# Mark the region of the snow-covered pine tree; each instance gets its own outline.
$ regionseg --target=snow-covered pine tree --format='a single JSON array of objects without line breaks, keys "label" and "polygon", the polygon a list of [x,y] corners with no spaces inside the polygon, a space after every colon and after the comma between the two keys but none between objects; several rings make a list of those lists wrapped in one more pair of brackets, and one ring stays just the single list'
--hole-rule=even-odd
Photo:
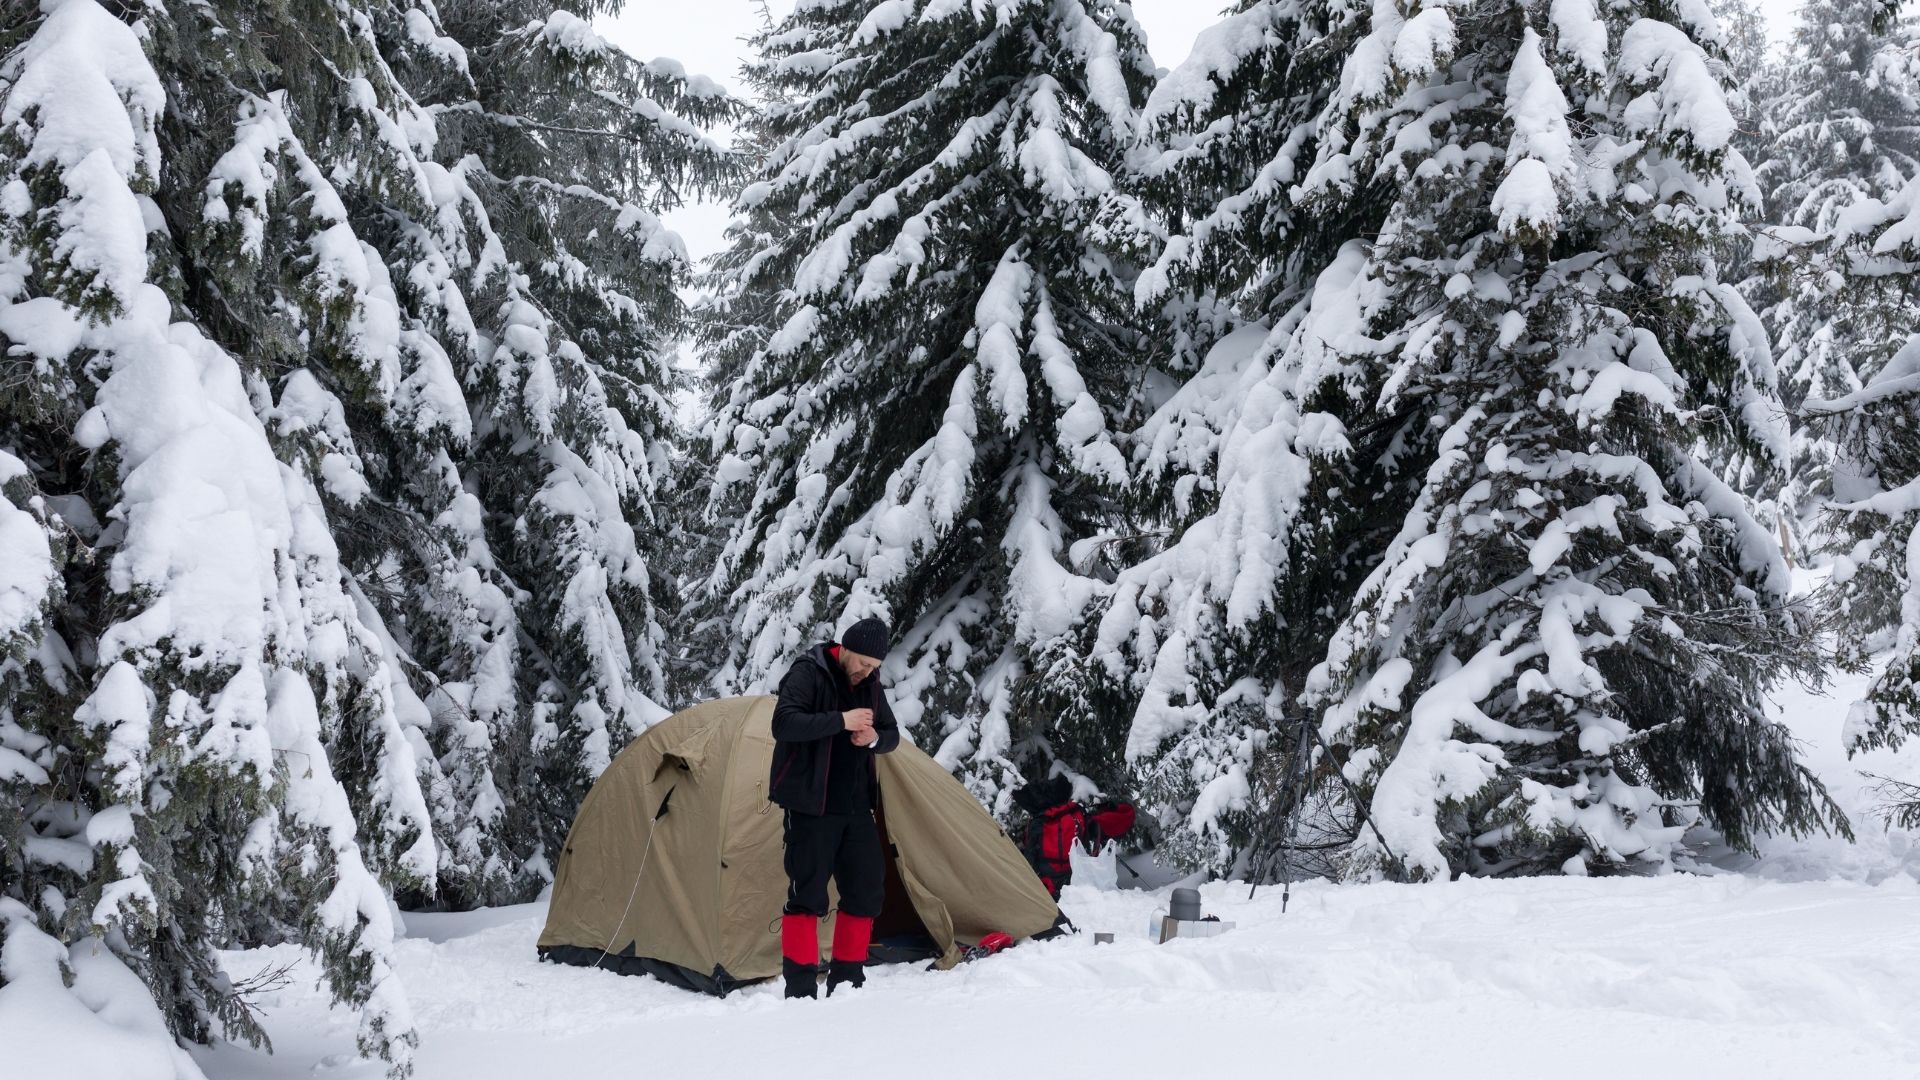
[{"label": "snow-covered pine tree", "polygon": [[[1851,708],[1843,735],[1850,752],[1897,747],[1920,733],[1920,334],[1913,334],[1858,390],[1828,399],[1811,395],[1802,405],[1813,434],[1836,448],[1832,500],[1827,512],[1828,550],[1834,561],[1827,597],[1842,633],[1836,636],[1842,662],[1865,666],[1881,651],[1892,651],[1864,699]],[[1920,179],[1912,179],[1888,200],[1867,198],[1853,205],[1821,244],[1830,255],[1835,275],[1864,279],[1863,288],[1901,296],[1911,308],[1920,283]]]},{"label": "snow-covered pine tree", "polygon": [[[1348,470],[1345,421],[1361,404],[1341,394],[1317,395],[1330,355],[1293,339],[1312,285],[1348,237],[1372,231],[1381,213],[1360,200],[1353,216],[1300,214],[1290,194],[1314,158],[1321,115],[1337,88],[1346,55],[1365,27],[1364,11],[1341,3],[1249,0],[1199,36],[1189,60],[1157,85],[1143,113],[1142,136],[1132,164],[1136,183],[1163,219],[1176,224],[1153,265],[1136,283],[1136,301],[1180,329],[1174,349],[1206,353],[1197,370],[1179,354],[1169,367],[1190,374],[1133,436],[1136,513],[1172,535],[1151,557],[1127,561],[1077,639],[1083,658],[1050,664],[1048,686],[1089,696],[1122,690],[1118,719],[1130,784],[1160,826],[1160,850],[1188,865],[1235,873],[1244,854],[1269,818],[1283,816],[1274,785],[1287,748],[1270,740],[1342,609],[1386,537],[1363,538],[1393,524],[1393,477],[1375,478],[1366,503],[1339,494],[1363,486]],[[1216,330],[1237,321],[1245,324],[1221,339]]]},{"label": "snow-covered pine tree", "polygon": [[348,790],[374,865],[393,890],[431,895],[454,833],[445,777],[427,740],[434,724],[415,687],[415,663],[390,630],[381,611],[391,585],[379,572],[351,572],[352,553],[366,530],[395,536],[424,509],[371,488],[384,455],[362,453],[362,445],[414,454],[421,489],[447,478],[433,457],[448,440],[463,439],[471,424],[446,353],[416,321],[402,318],[390,266],[354,231],[347,208],[361,189],[388,192],[380,207],[425,219],[415,148],[398,134],[402,122],[429,130],[396,83],[367,22],[356,23],[343,8],[334,20],[283,21],[253,8],[202,4],[177,17],[141,21],[169,106],[160,133],[163,170],[152,197],[171,242],[158,250],[177,309],[220,339],[240,363],[276,454],[302,477],[305,525],[299,534],[303,590],[326,589],[328,661],[314,673],[331,764]]},{"label": "snow-covered pine tree", "polygon": [[[1748,163],[1757,178],[1769,169],[1774,136],[1773,120],[1782,110],[1781,96],[1786,92],[1787,72],[1771,49],[1766,20],[1752,0],[1711,0],[1710,7],[1724,35],[1724,76],[1727,104],[1736,126],[1730,144]],[[1765,184],[1760,184],[1760,200],[1748,208],[1749,228],[1726,238],[1721,253],[1724,278],[1734,280],[1751,307],[1762,312],[1777,301],[1776,280],[1763,272],[1753,257],[1753,235],[1772,220]],[[1739,487],[1741,461],[1730,472],[1730,477]]]},{"label": "snow-covered pine tree", "polygon": [[[1780,111],[1787,73],[1771,49],[1764,17],[1750,0],[1711,0],[1710,7],[1724,35],[1724,71],[1722,81],[1735,127],[1730,145],[1759,176],[1771,158],[1774,116]],[[1805,557],[1795,514],[1779,512],[1782,484],[1792,485],[1794,478],[1722,441],[1703,440],[1699,450],[1718,467],[1724,479],[1749,502],[1750,512],[1778,535],[1790,564]],[[1765,255],[1769,224],[1773,221],[1766,185],[1760,184],[1760,197],[1746,206],[1747,228],[1722,235],[1717,257],[1722,279],[1733,283],[1751,308],[1763,314],[1779,302],[1781,281],[1770,262],[1756,258],[1756,247]]]},{"label": "snow-covered pine tree", "polygon": [[[463,297],[430,316],[445,327],[476,419],[460,475],[476,506],[485,555],[459,567],[488,569],[507,580],[518,654],[510,686],[440,694],[460,727],[486,716],[494,776],[476,787],[469,808],[484,804],[489,789],[513,791],[513,799],[471,816],[470,852],[507,872],[469,893],[465,902],[498,902],[536,889],[587,788],[623,744],[664,712],[663,631],[656,609],[669,583],[655,567],[665,552],[654,496],[674,439],[672,350],[686,326],[678,291],[690,271],[683,246],[655,215],[689,195],[716,193],[735,176],[734,157],[704,130],[738,115],[738,104],[712,81],[687,75],[674,61],[637,62],[595,34],[586,19],[618,7],[598,0],[557,6],[545,0],[455,0],[436,7],[444,34],[403,75],[437,125],[436,155],[452,175],[464,235],[448,266],[425,253],[413,274],[469,274]],[[444,60],[434,79],[428,59]]]},{"label": "snow-covered pine tree", "polygon": [[1710,8],[1723,33],[1724,62],[1727,74],[1726,91],[1729,109],[1736,123],[1732,143],[1758,175],[1767,159],[1772,130],[1769,117],[1778,111],[1786,73],[1772,53],[1765,16],[1752,0],[1712,0]]},{"label": "snow-covered pine tree", "polygon": [[412,1024],[389,962],[388,890],[466,903],[530,892],[584,785],[625,737],[658,712],[652,584],[641,534],[665,413],[659,385],[686,259],[651,210],[727,176],[730,157],[698,131],[735,107],[714,85],[620,55],[593,36],[580,13],[528,5],[337,5],[321,11],[235,3],[103,8],[93,0],[56,0],[6,29],[0,77],[0,444],[8,503],[0,669],[0,830],[8,941],[106,942],[142,974],[172,1031],[184,1038],[259,1034],[211,950],[286,933],[315,947],[336,997],[361,1010],[361,1046],[406,1071]]},{"label": "snow-covered pine tree", "polygon": [[997,810],[1023,764],[1045,760],[1045,730],[1019,731],[1012,707],[1032,651],[1066,630],[1095,585],[1066,566],[1069,545],[1108,526],[1127,468],[1113,437],[1145,364],[1111,230],[1139,228],[1138,215],[1115,209],[1115,180],[1153,69],[1127,7],[1109,0],[811,0],[755,39],[751,75],[770,100],[755,134],[771,150],[736,206],[748,223],[737,232],[725,310],[771,317],[764,345],[751,331],[736,332],[739,374],[715,391],[715,428],[723,440],[710,503],[716,515],[739,515],[705,591],[729,611],[727,652],[715,662],[720,689],[766,685],[809,639],[834,633],[836,619],[874,613],[892,622],[900,639],[885,674],[899,688],[896,711]]},{"label": "snow-covered pine tree", "polygon": [[[0,433],[9,499],[7,656],[0,664],[0,745],[5,747],[6,838],[0,845],[8,978],[48,980],[50,966],[77,977],[105,950],[140,974],[172,1033],[186,1039],[262,1035],[213,955],[264,906],[287,912],[321,960],[335,996],[360,1009],[360,1047],[406,1073],[415,1036],[404,995],[394,974],[388,898],[362,850],[395,851],[395,877],[432,867],[433,849],[409,744],[392,729],[365,732],[389,781],[368,818],[368,849],[325,745],[342,714],[323,715],[316,689],[378,680],[378,671],[354,672],[352,607],[308,472],[275,459],[249,372],[197,324],[180,318],[181,276],[162,206],[178,112],[137,31],[91,0],[45,3],[0,68],[0,327],[8,367]],[[166,11],[136,11],[149,43],[165,33]]]},{"label": "snow-covered pine tree", "polygon": [[[419,693],[400,692],[408,716],[423,717],[430,795],[441,846],[438,899],[457,906],[520,899],[536,888],[586,786],[628,737],[660,714],[659,639],[649,558],[653,474],[664,457],[668,343],[679,329],[684,253],[652,211],[730,175],[731,158],[699,129],[736,108],[713,83],[687,79],[670,60],[643,65],[607,46],[575,12],[538,4],[457,3],[372,17],[309,50],[270,61],[300,75],[278,92],[241,99],[232,147],[213,165],[202,222],[209,257],[189,257],[249,354],[296,352],[267,371],[292,369],[275,427],[321,467],[343,554],[378,636]],[[257,13],[208,9],[175,54],[182,69],[225,47]],[[338,53],[359,58],[352,72],[311,58]]]},{"label": "snow-covered pine tree", "polygon": [[[714,420],[727,398],[715,399],[722,389],[729,393],[784,319],[786,290],[762,273],[759,265],[793,235],[790,211],[768,200],[741,209],[726,231],[728,246],[707,259],[697,280],[702,293],[695,315],[692,347],[700,365],[698,406],[701,422],[689,422],[690,437],[682,447],[684,459],[668,479],[669,527],[678,533],[677,581],[689,583],[675,612],[676,634],[669,653],[669,687],[677,697],[698,698],[715,689],[715,667],[734,652],[730,593],[714,587],[713,574],[731,535],[740,526],[752,492],[740,481],[716,487],[720,464],[731,453],[734,432]],[[768,124],[749,124],[740,132],[734,147],[745,162],[767,162],[781,140]],[[742,68],[763,109],[774,110],[782,106],[784,87],[768,79],[777,73],[762,64]]]},{"label": "snow-covered pine tree", "polygon": [[[1770,203],[1761,251],[1767,261],[1765,279],[1749,295],[1766,297],[1759,309],[1778,350],[1782,397],[1794,408],[1805,398],[1835,399],[1860,389],[1920,324],[1913,304],[1902,301],[1902,278],[1843,265],[1846,249],[1836,252],[1823,242],[1865,200],[1890,200],[1920,169],[1920,30],[1910,18],[1896,18],[1881,0],[1814,0],[1805,7],[1780,67],[1779,89],[1767,122],[1770,138],[1756,175]],[[1820,511],[1832,495],[1835,448],[1824,435],[1830,428],[1814,424],[1795,430],[1791,476],[1778,498],[1787,531],[1801,547],[1818,547]]]},{"label": "snow-covered pine tree", "polygon": [[1704,822],[1741,847],[1770,830],[1846,829],[1845,819],[1763,706],[1767,686],[1816,662],[1777,543],[1695,450],[1698,435],[1741,443],[1755,458],[1784,466],[1787,439],[1764,329],[1719,272],[1712,255],[1753,191],[1709,57],[1722,43],[1707,6],[1562,2],[1483,5],[1466,17],[1445,5],[1375,6],[1366,38],[1354,48],[1300,198],[1306,212],[1349,213],[1356,195],[1390,179],[1389,210],[1376,239],[1356,241],[1321,279],[1299,332],[1363,363],[1379,424],[1393,426],[1392,466],[1421,478],[1420,494],[1311,676],[1307,695],[1369,809],[1354,865],[1417,878],[1539,870],[1575,873],[1672,863],[1690,826]]}]

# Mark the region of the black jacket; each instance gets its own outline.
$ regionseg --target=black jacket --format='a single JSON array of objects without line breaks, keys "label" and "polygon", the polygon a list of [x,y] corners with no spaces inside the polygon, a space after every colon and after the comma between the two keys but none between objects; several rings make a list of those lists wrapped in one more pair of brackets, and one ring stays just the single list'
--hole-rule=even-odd
[{"label": "black jacket", "polygon": [[[820,815],[826,807],[828,770],[833,753],[850,751],[863,755],[871,792],[878,789],[872,754],[892,752],[899,744],[899,730],[876,674],[851,689],[854,705],[842,706],[840,686],[844,678],[829,653],[829,643],[815,646],[797,660],[781,682],[772,720],[775,747],[770,770],[769,799],[787,810]],[[837,738],[845,729],[841,714],[846,708],[871,707],[878,741],[869,748],[856,748]]]}]

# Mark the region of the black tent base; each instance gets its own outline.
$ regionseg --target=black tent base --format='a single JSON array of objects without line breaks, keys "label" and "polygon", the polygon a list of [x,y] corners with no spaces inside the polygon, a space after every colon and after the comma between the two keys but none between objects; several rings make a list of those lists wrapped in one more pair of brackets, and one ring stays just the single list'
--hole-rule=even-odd
[{"label": "black tent base", "polygon": [[649,975],[680,988],[721,997],[741,987],[761,980],[738,980],[717,964],[711,974],[702,974],[689,968],[648,957],[638,957],[631,954],[631,946],[619,956],[589,947],[559,945],[539,947],[537,951],[540,960],[586,967],[598,967],[623,975]]},{"label": "black tent base", "polygon": [[[718,964],[709,975],[658,959],[631,955],[631,946],[621,954],[611,954],[599,949],[568,945],[538,947],[538,957],[543,961],[606,969],[622,975],[649,975],[680,988],[723,998],[736,989],[767,980],[735,978]],[[941,953],[925,935],[903,935],[874,940],[869,949],[869,964],[902,963],[936,959]]]}]

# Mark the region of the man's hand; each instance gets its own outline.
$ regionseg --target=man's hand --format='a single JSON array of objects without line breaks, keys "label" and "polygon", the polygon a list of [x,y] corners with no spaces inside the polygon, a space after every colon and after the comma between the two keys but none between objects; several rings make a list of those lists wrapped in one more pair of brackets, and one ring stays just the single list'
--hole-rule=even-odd
[{"label": "man's hand", "polygon": [[855,741],[858,745],[861,733],[865,733],[870,737],[874,737],[872,732],[873,720],[873,711],[869,708],[860,708],[842,712],[844,728],[855,735]]},{"label": "man's hand", "polygon": [[870,746],[878,741],[878,733],[870,727],[854,732],[851,739],[854,746],[863,748]]}]

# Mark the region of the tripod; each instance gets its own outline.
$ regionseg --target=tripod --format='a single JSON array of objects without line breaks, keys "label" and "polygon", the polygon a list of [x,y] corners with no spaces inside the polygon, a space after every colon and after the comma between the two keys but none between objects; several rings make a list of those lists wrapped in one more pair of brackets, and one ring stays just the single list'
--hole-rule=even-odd
[{"label": "tripod", "polygon": [[[1293,739],[1276,794],[1285,810],[1283,821],[1284,830],[1277,854],[1283,886],[1282,913],[1286,912],[1289,901],[1292,876],[1290,853],[1293,849],[1313,756],[1316,750],[1331,763],[1331,754],[1310,714],[1303,713],[1289,721],[1287,726],[1293,729]],[[1357,790],[1341,769],[1334,769],[1361,819],[1373,833],[1383,852],[1391,858],[1391,851],[1377,826],[1373,823]],[[1262,849],[1273,820],[1269,816],[1256,839],[1254,860],[1248,867],[1251,883],[1248,898],[1253,899],[1262,875],[1257,872]]]}]

